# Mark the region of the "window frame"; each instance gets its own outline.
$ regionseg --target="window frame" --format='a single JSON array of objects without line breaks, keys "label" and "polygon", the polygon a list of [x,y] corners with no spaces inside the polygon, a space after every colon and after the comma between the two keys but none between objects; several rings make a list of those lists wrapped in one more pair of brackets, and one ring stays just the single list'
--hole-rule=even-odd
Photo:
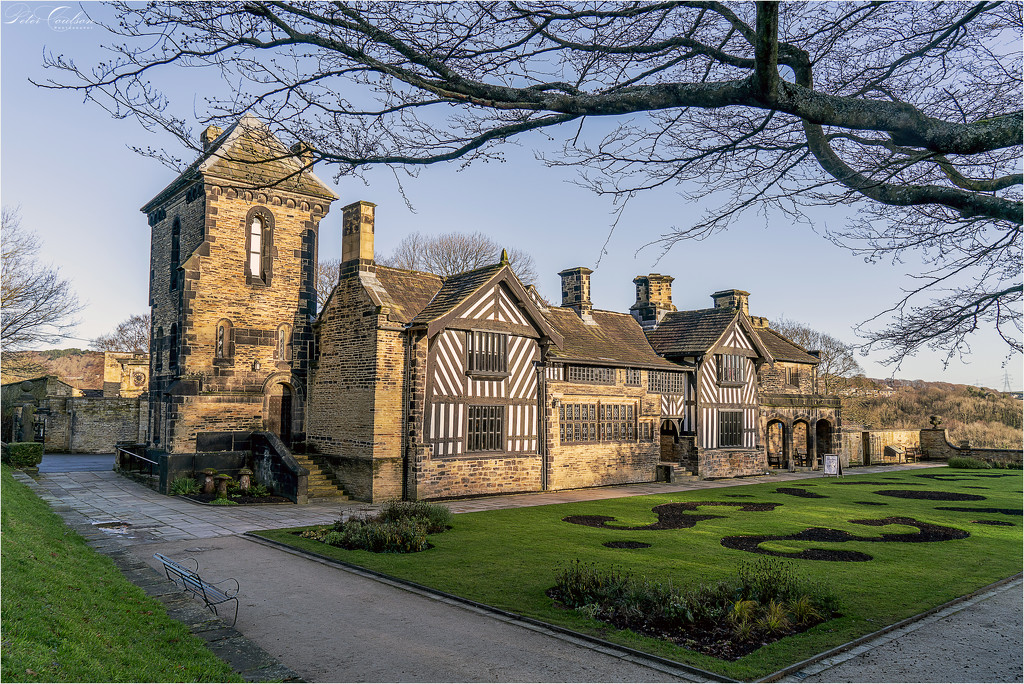
[{"label": "window frame", "polygon": [[466,332],[465,344],[466,352],[466,374],[474,377],[501,378],[509,377],[508,360],[509,334],[488,330],[471,330]]},{"label": "window frame", "polygon": [[275,332],[275,340],[273,358],[279,362],[291,362],[293,359],[293,329],[291,325],[286,323],[282,323],[277,328]]},{"label": "window frame", "polygon": [[565,374],[566,382],[599,385],[604,385],[613,386],[617,384],[617,369],[613,367],[596,366],[573,364],[567,364],[565,367]]},{"label": "window frame", "polygon": [[669,371],[648,371],[648,391],[652,393],[685,395],[686,381],[685,371]]},{"label": "window frame", "polygon": [[[719,448],[742,448],[744,444],[745,427],[744,414],[744,410],[734,410],[720,409],[718,412],[718,444]],[[726,436],[735,439],[735,442],[725,443]]]},{"label": "window frame", "polygon": [[746,365],[744,356],[736,354],[716,354],[716,371],[717,383],[722,386],[743,386],[746,382]]},{"label": "window frame", "polygon": [[505,416],[505,405],[480,405],[472,404],[467,406],[466,443],[466,453],[502,452],[506,451]]},{"label": "window frame", "polygon": [[[247,213],[243,228],[245,235],[244,271],[247,284],[261,286],[270,286],[272,281],[274,217],[272,213],[264,207],[260,206],[252,209]],[[261,222],[259,251],[255,252],[252,247],[253,225],[257,219]],[[252,272],[253,254],[258,254],[260,267],[258,274]]]},{"label": "window frame", "polygon": [[220,319],[217,324],[215,329],[214,344],[214,357],[215,361],[228,362],[233,361],[235,352],[234,343],[234,331],[232,322],[228,319]]},{"label": "window frame", "polygon": [[605,442],[633,442],[644,441],[641,435],[642,424],[639,420],[639,406],[634,402],[573,401],[560,403],[558,407],[560,444],[579,444]]},{"label": "window frame", "polygon": [[642,377],[641,370],[636,368],[625,368],[625,386],[629,386],[638,387],[642,386]]}]

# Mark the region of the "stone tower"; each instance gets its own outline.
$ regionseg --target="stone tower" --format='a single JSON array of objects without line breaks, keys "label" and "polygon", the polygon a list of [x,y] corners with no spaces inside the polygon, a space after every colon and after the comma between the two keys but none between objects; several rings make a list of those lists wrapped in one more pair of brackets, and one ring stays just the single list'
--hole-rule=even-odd
[{"label": "stone tower", "polygon": [[143,208],[152,230],[150,288],[152,328],[148,446],[171,453],[231,450],[241,435],[262,429],[278,434],[286,444],[304,439],[304,396],[312,346],[311,322],[316,306],[317,239],[319,224],[337,195],[308,170],[307,148],[297,145],[289,150],[256,118],[245,116],[225,131],[211,125],[202,135],[204,151],[201,157]]}]

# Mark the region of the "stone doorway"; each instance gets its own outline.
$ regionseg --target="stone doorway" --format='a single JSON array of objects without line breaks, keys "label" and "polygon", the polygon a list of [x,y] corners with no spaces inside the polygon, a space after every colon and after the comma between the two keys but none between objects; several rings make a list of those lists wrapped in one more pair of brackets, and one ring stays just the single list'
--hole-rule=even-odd
[{"label": "stone doorway", "polygon": [[831,423],[827,420],[822,419],[817,421],[815,429],[816,435],[816,451],[818,455],[829,453],[833,453],[832,428]]},{"label": "stone doorway", "polygon": [[271,386],[268,392],[266,427],[268,431],[278,435],[285,445],[291,445],[293,418],[293,393],[290,387],[283,383],[278,383]]}]

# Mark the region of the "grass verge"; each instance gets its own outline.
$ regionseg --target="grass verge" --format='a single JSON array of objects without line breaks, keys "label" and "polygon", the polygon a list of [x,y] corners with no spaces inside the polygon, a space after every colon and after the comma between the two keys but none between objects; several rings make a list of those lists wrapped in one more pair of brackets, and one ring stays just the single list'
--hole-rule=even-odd
[{"label": "grass verge", "polygon": [[[336,548],[292,534],[295,530],[263,531],[260,536],[527,616],[569,628],[738,679],[755,679],[1010,576],[1021,571],[1021,474],[1013,471],[970,471],[942,468],[790,482],[825,498],[807,498],[775,492],[780,483],[762,483],[681,493],[462,514],[454,517],[452,530],[429,538],[434,548],[416,554],[377,554]],[[721,545],[724,537],[742,535],[787,537],[813,527],[840,530],[858,539],[834,543],[790,538],[764,541],[761,547],[791,555],[807,549],[836,548],[870,556],[870,560],[856,562],[792,559],[797,571],[809,580],[829,587],[840,595],[842,616],[760,648],[734,662],[723,661],[669,643],[613,628],[578,611],[560,610],[546,594],[559,569],[578,559],[605,568],[621,568],[652,580],[680,585],[715,582],[733,575],[741,562],[762,556]],[[656,523],[653,507],[668,502],[726,501],[730,506],[698,507],[697,515],[714,515],[686,529],[626,530],[621,528]],[[918,528],[901,524],[873,526],[851,521],[884,519],[893,516],[970,532],[967,538],[915,543],[884,535],[918,534]],[[887,496],[877,492],[896,490],[976,495],[984,499],[953,501]],[[566,516],[613,516],[612,527],[586,527],[562,521]],[[639,549],[607,548],[605,541],[640,541],[652,546]],[[778,504],[772,511],[741,511],[739,506],[753,502]],[[973,522],[981,520],[1012,524],[1008,526]],[[978,512],[985,507],[1003,512]]]},{"label": "grass verge", "polygon": [[137,682],[242,681],[227,664],[216,657],[181,623],[168,617],[163,605],[126,580],[110,559],[94,551],[31,491],[13,478],[10,468],[2,466],[2,562],[0,572],[3,588],[2,615],[2,681],[80,682],[85,681]]}]

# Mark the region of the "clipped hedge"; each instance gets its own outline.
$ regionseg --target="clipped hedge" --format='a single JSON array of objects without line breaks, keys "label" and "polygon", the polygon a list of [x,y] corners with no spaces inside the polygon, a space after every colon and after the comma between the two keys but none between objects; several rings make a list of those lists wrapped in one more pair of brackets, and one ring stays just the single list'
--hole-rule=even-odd
[{"label": "clipped hedge", "polygon": [[43,444],[36,442],[14,442],[6,444],[3,453],[3,462],[16,468],[37,467],[43,458]]}]

